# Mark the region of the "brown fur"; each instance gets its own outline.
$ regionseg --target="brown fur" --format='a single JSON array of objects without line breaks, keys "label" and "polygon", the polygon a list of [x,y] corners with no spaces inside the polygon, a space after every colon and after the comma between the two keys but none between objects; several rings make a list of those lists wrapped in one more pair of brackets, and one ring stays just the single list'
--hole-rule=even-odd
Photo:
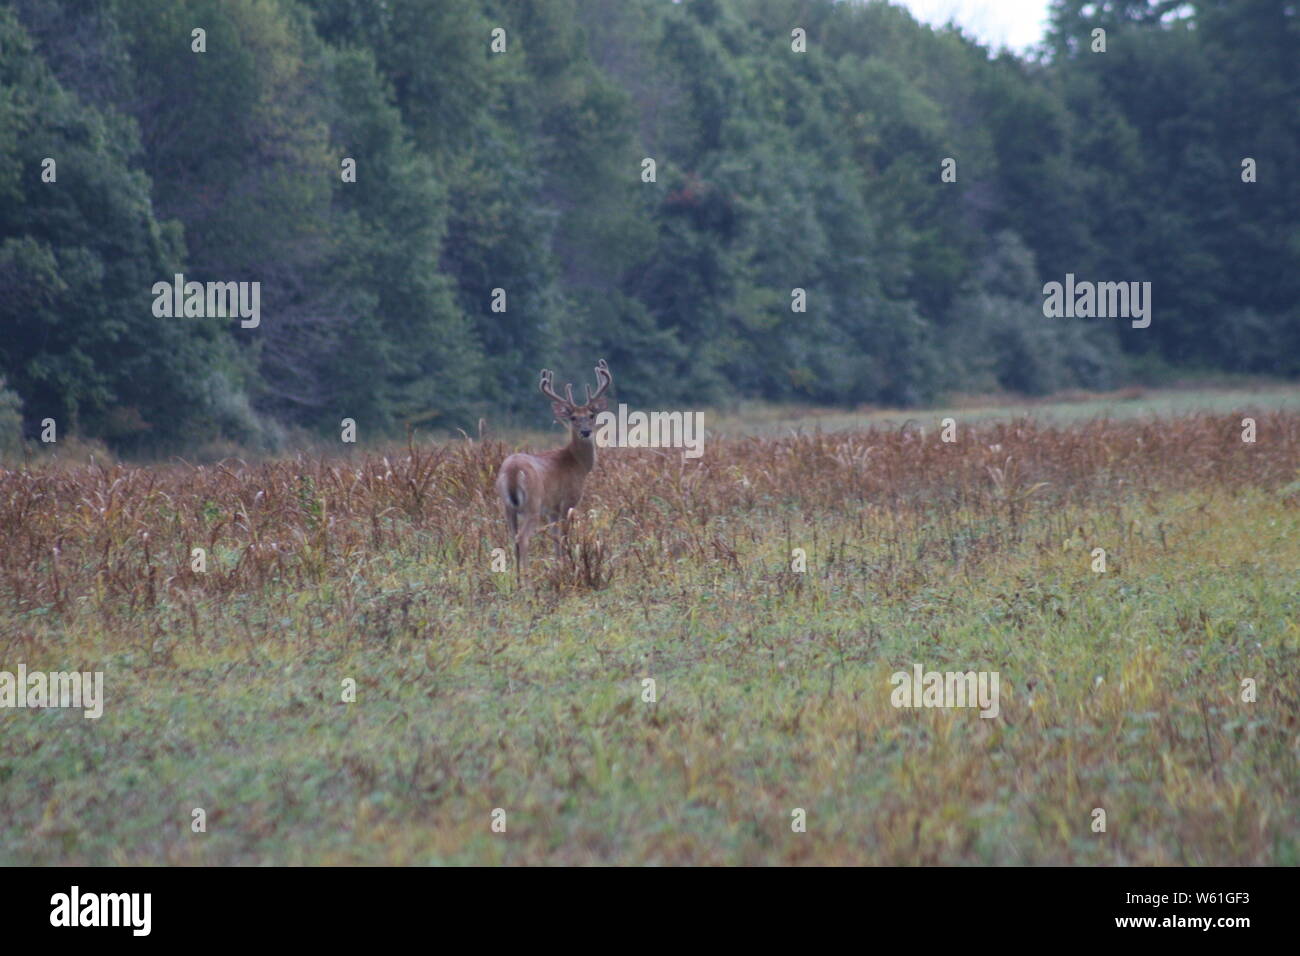
[{"label": "brown fur", "polygon": [[501,464],[495,486],[515,549],[517,572],[521,577],[526,565],[530,538],[540,527],[550,527],[558,555],[562,553],[562,540],[567,531],[570,512],[580,503],[585,482],[595,463],[595,418],[607,406],[602,395],[612,380],[603,359],[596,369],[601,384],[594,396],[588,393],[588,403],[579,407],[573,403],[571,387],[566,387],[567,400],[559,397],[551,386],[550,372],[543,370],[540,390],[553,400],[553,410],[558,421],[568,425],[571,439],[566,447],[538,453],[514,453]]}]

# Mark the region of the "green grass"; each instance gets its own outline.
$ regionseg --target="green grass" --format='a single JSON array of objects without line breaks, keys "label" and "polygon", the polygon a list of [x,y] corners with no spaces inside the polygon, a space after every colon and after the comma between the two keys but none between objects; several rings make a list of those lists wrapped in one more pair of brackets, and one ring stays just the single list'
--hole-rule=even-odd
[{"label": "green grass", "polygon": [[[772,532],[740,556],[741,574],[688,565],[653,604],[612,589],[554,603],[526,598],[485,609],[443,607],[421,596],[423,582],[442,573],[436,563],[378,568],[353,617],[341,614],[328,588],[242,604],[247,631],[203,636],[141,633],[130,651],[96,645],[92,623],[72,619],[30,656],[52,667],[74,655],[82,668],[107,671],[107,714],[97,722],[61,711],[7,713],[0,777],[8,794],[0,851],[3,863],[459,863],[482,862],[1297,863],[1296,678],[1300,665],[1295,568],[1300,567],[1296,512],[1254,493],[1200,508],[1196,496],[1169,503],[1165,548],[1147,532],[1102,525],[1123,541],[1106,575],[1094,574],[1081,544],[1046,555],[1026,546],[976,577],[924,567],[910,588],[892,595],[844,565],[830,572],[814,546],[806,581],[792,584],[782,562],[783,536]],[[1000,671],[1003,697],[999,721],[961,712],[894,710],[887,675],[916,661],[929,668]],[[1259,703],[1238,701],[1240,678],[1258,680]],[[208,833],[190,833],[191,808],[206,808]],[[1107,833],[1089,832],[1092,808],[1107,809]],[[792,808],[807,809],[808,833],[790,832]],[[342,678],[358,680],[357,703],[340,702]],[[494,807],[508,811],[506,834],[488,829]],[[656,679],[658,703],[641,702],[643,677]],[[795,539],[811,544],[816,529],[797,528]]]},{"label": "green grass", "polygon": [[944,418],[952,417],[961,425],[1027,418],[1049,423],[1067,424],[1099,419],[1152,419],[1191,414],[1300,410],[1300,389],[1292,385],[1253,385],[1195,388],[1130,389],[1111,393],[1078,393],[1027,400],[1006,396],[968,396],[943,407],[928,409],[884,409],[866,408],[850,412],[820,409],[792,412],[788,406],[764,405],[742,406],[735,412],[705,413],[709,429],[721,434],[779,435],[793,430],[819,428],[829,431],[862,428],[874,425],[911,425],[938,430]]}]

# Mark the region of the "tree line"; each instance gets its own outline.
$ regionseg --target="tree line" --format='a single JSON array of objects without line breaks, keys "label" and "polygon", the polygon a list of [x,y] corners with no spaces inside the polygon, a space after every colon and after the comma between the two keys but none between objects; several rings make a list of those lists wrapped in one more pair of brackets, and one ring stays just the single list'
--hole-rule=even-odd
[{"label": "tree line", "polygon": [[[1032,57],[991,51],[956,29],[934,30],[887,3],[780,0],[0,0],[0,433],[48,419],[126,451],[167,449],[217,438],[272,449],[293,429],[335,429],[346,415],[368,435],[398,434],[406,424],[453,429],[485,415],[541,422],[534,380],[542,364],[580,375],[603,356],[619,375],[619,400],[662,407],[750,398],[828,404],[929,402],[952,390],[1094,388],[1189,371],[1300,375],[1300,14],[1276,0],[1054,1],[1049,34]],[[1043,285],[1070,275],[1092,281],[1150,282],[1152,323],[1044,316]],[[221,315],[156,317],[153,287],[180,274],[187,282],[259,282],[262,320],[255,327]]]}]

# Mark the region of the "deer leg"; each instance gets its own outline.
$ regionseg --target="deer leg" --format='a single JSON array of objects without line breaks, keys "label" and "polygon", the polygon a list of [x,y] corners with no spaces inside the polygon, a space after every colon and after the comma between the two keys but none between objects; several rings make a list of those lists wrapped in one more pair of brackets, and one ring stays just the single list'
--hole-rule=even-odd
[{"label": "deer leg", "polygon": [[518,516],[516,512],[507,506],[503,509],[508,529],[510,539],[513,543],[517,541],[518,527]]},{"label": "deer leg", "polygon": [[525,514],[516,537],[516,551],[517,565],[521,578],[527,564],[528,549],[529,541],[536,528],[537,518],[532,514]]},{"label": "deer leg", "polygon": [[[541,524],[541,529],[545,531],[549,538],[555,543],[554,526],[550,513],[543,513],[540,518]],[[557,546],[556,550],[557,558],[560,551]]]},{"label": "deer leg", "polygon": [[562,507],[556,516],[553,526],[553,530],[557,556],[563,557],[565,553],[565,546],[569,543],[575,509],[571,507]]},{"label": "deer leg", "polygon": [[551,523],[549,529],[553,543],[557,560],[562,561],[564,555],[561,519],[557,516]]},{"label": "deer leg", "polygon": [[571,536],[574,515],[577,509],[571,507],[566,509],[561,520],[560,531],[561,540],[567,545]]},{"label": "deer leg", "polygon": [[517,575],[520,571],[519,566],[520,557],[519,552],[518,523],[518,515],[511,507],[505,506],[504,512],[510,539],[514,545],[516,559]]}]

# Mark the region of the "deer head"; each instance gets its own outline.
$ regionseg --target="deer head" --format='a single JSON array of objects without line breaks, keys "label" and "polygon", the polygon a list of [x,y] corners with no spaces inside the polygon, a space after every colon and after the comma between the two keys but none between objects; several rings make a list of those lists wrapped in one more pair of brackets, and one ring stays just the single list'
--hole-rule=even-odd
[{"label": "deer head", "polygon": [[613,379],[605,359],[600,359],[595,368],[598,384],[597,391],[593,394],[586,385],[586,402],[580,406],[574,401],[572,385],[566,384],[565,397],[561,397],[554,389],[552,370],[542,369],[539,388],[543,395],[552,400],[552,408],[557,421],[568,425],[574,440],[589,440],[594,429],[596,417],[608,407],[604,396]]}]

